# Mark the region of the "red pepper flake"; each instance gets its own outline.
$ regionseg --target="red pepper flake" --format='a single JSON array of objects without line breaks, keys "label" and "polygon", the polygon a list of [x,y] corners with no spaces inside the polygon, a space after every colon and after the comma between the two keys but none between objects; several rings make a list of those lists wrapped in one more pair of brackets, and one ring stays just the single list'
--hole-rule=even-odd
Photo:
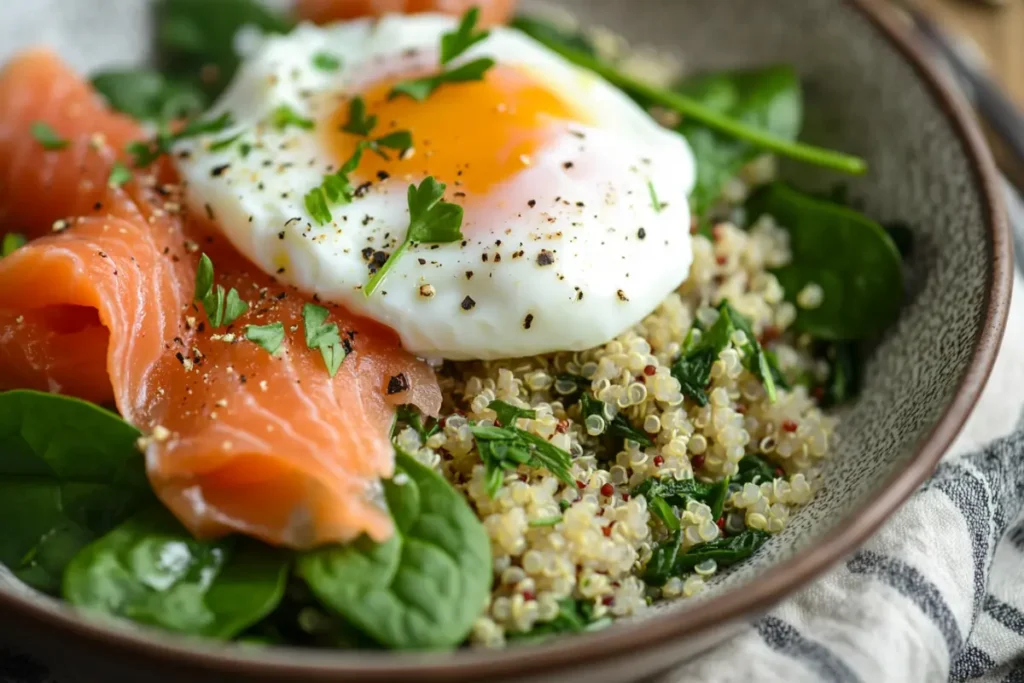
[{"label": "red pepper flake", "polygon": [[569,421],[565,419],[561,419],[556,426],[556,432],[564,434],[568,431],[569,427]]},{"label": "red pepper flake", "polygon": [[607,606],[612,606],[615,602],[615,598],[612,596],[606,596],[602,598],[602,605]]},{"label": "red pepper flake", "polygon": [[692,458],[691,463],[693,469],[700,469],[704,466],[705,460],[705,455],[697,455]]},{"label": "red pepper flake", "polygon": [[525,601],[532,601],[536,600],[536,596],[534,592],[530,591],[523,591],[522,595]]},{"label": "red pepper flake", "polygon": [[644,374],[647,376],[655,376],[657,368],[653,365],[646,365],[643,370]]},{"label": "red pepper flake", "polygon": [[718,255],[715,260],[718,265],[725,265],[727,261],[727,257],[724,255]]},{"label": "red pepper flake", "polygon": [[615,491],[613,484],[607,483],[601,487],[600,492],[602,496],[609,497],[613,496]]},{"label": "red pepper flake", "polygon": [[776,469],[775,467],[774,473],[776,477],[783,477],[785,473],[784,472],[782,468],[777,467]]},{"label": "red pepper flake", "polygon": [[527,482],[528,480],[528,476],[524,473],[520,474],[519,475],[519,480],[523,482]]},{"label": "red pepper flake", "polygon": [[616,521],[612,521],[606,526],[602,530],[603,534],[607,537],[611,537],[612,531]]},{"label": "red pepper flake", "polygon": [[760,340],[761,343],[767,343],[773,341],[781,335],[779,328],[773,325],[768,325],[763,330]]},{"label": "red pepper flake", "polygon": [[582,490],[586,488],[586,484],[580,480],[576,480],[576,484],[578,488],[578,489]]},{"label": "red pepper flake", "polygon": [[734,410],[738,413],[744,416],[747,412],[747,406],[743,404],[737,404]]},{"label": "red pepper flake", "polygon": [[656,467],[660,467],[664,464],[664,460],[663,456],[659,455],[657,455],[654,459],[654,464]]},{"label": "red pepper flake", "polygon": [[784,431],[792,433],[797,431],[798,425],[795,421],[787,419],[783,421],[781,426]]},{"label": "red pepper flake", "polygon": [[716,524],[721,531],[724,532],[725,528],[725,519],[724,517],[720,517],[716,520]]},{"label": "red pepper flake", "polygon": [[622,492],[621,497],[623,501],[628,501],[630,498],[630,494],[628,493],[623,493]]}]

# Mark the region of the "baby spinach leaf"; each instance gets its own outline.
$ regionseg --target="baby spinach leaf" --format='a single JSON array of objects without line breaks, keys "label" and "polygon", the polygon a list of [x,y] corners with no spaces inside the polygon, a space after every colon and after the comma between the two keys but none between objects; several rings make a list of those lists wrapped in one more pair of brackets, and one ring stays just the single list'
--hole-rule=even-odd
[{"label": "baby spinach leaf", "polygon": [[908,259],[911,255],[914,243],[914,235],[912,229],[907,223],[899,221],[894,221],[889,223],[883,224],[883,227],[896,246],[901,256],[904,260]]},{"label": "baby spinach leaf", "polygon": [[712,518],[716,520],[720,518],[722,514],[725,502],[728,496],[729,490],[730,478],[726,477],[714,483],[708,495],[706,502],[711,510]]},{"label": "baby spinach leaf", "polygon": [[288,33],[295,24],[287,16],[277,14],[256,0],[222,0],[212,3],[207,0],[160,0],[156,7],[160,61],[166,72],[190,80],[203,89],[212,101],[230,81],[240,61],[235,49],[235,36],[242,27],[252,27],[266,33]]},{"label": "baby spinach leaf", "polygon": [[759,483],[772,482],[776,477],[776,466],[759,456],[755,455],[746,455],[739,461],[737,474],[732,477],[732,482],[740,485],[748,483],[761,484]]},{"label": "baby spinach leaf", "polygon": [[141,433],[114,414],[84,401],[52,394],[21,390],[0,393],[0,562],[25,582],[45,592],[58,592],[64,568],[78,550],[154,500],[147,480],[144,461],[135,444]]},{"label": "baby spinach leaf", "polygon": [[[634,427],[623,414],[619,413],[606,425],[606,433],[624,440],[631,440],[643,447],[653,446],[653,440],[643,431]],[[592,415],[596,415],[606,419],[604,412],[605,406],[604,402],[592,397],[588,392],[583,392],[580,397],[581,411],[584,418]]]},{"label": "baby spinach leaf", "polygon": [[770,214],[790,234],[792,262],[774,271],[789,300],[794,301],[801,290],[809,284],[816,284],[824,290],[824,299],[819,307],[811,309],[799,308],[794,328],[817,338],[831,341],[864,339],[878,334],[897,318],[903,297],[904,287],[900,255],[892,240],[880,225],[852,209],[812,198],[778,182],[760,189],[746,204],[751,221],[763,214]]},{"label": "baby spinach leaf", "polygon": [[714,559],[720,568],[733,565],[753,555],[769,537],[769,533],[755,529],[746,529],[738,534],[727,537],[723,537],[707,542],[696,545],[678,556],[674,567],[673,574],[677,575],[693,570],[698,564],[709,559]]},{"label": "baby spinach leaf", "polygon": [[200,113],[209,103],[204,93],[195,85],[186,81],[176,81],[153,69],[142,68],[104,71],[92,77],[93,87],[104,96],[111,107],[134,118],[141,120],[167,121]]},{"label": "baby spinach leaf", "polygon": [[652,498],[660,498],[678,507],[685,507],[690,500],[702,503],[710,504],[716,494],[717,487],[716,483],[707,483],[692,479],[677,479],[670,477],[663,478],[649,478],[634,488],[631,492],[632,497],[643,495],[649,502]]},{"label": "baby spinach leaf", "polygon": [[259,621],[273,610],[283,596],[290,559],[289,553],[246,538],[232,537],[215,541],[196,541],[164,507],[156,506],[133,517],[79,552],[67,567],[63,583],[63,596],[71,604],[98,615],[123,618],[181,633],[217,639],[231,638]]},{"label": "baby spinach leaf", "polygon": [[379,544],[364,537],[348,545],[327,547],[307,553],[299,559],[298,570],[319,601],[384,646],[397,649],[437,649],[454,647],[461,643],[486,604],[492,580],[490,544],[484,528],[464,499],[442,477],[404,453],[396,452],[397,472],[407,478],[405,483],[385,482],[385,495],[395,523],[395,535]]},{"label": "baby spinach leaf", "polygon": [[647,584],[653,586],[663,586],[673,573],[682,538],[682,529],[675,529],[667,540],[656,545],[645,569],[642,577]]},{"label": "baby spinach leaf", "polygon": [[827,407],[844,403],[854,398],[860,391],[861,363],[859,351],[856,344],[850,343],[837,343],[828,345],[825,355],[829,363],[830,371],[823,388],[824,392],[821,398],[822,404]]},{"label": "baby spinach leaf", "polygon": [[[757,129],[771,133],[785,140],[796,140],[802,124],[802,94],[798,76],[792,66],[780,65],[756,69],[706,74],[685,80],[676,88],[679,92],[711,109]],[[697,163],[697,179],[690,199],[692,212],[702,217],[718,198],[725,184],[745,165],[765,152],[749,142],[721,132],[693,119],[685,119],[678,129],[688,139]]]}]

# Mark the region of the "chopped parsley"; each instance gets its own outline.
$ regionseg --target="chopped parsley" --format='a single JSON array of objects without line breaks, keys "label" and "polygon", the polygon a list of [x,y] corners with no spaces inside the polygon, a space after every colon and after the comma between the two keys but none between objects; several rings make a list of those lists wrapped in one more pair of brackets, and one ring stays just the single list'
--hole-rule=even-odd
[{"label": "chopped parsley", "polygon": [[194,301],[200,303],[207,315],[209,322],[215,329],[225,325],[230,325],[238,318],[246,313],[249,307],[248,303],[241,299],[236,289],[232,288],[226,292],[222,285],[214,285],[214,268],[212,260],[204,253],[200,259],[196,272]]},{"label": "chopped parsley", "polygon": [[245,335],[248,340],[258,345],[272,355],[278,351],[284,341],[285,331],[283,323],[277,322],[262,326],[252,325],[247,325]]},{"label": "chopped parsley", "polygon": [[348,348],[341,338],[337,323],[326,324],[326,320],[330,313],[327,308],[308,303],[303,306],[303,320],[307,347],[311,349],[318,349],[321,353],[330,376],[334,377],[348,353]]},{"label": "chopped parsley", "polygon": [[348,177],[358,166],[361,160],[363,150],[370,146],[369,142],[361,141],[352,156],[336,173],[325,176],[319,186],[309,191],[304,198],[305,205],[312,218],[321,226],[333,220],[328,204],[346,204],[351,202],[355,191]]},{"label": "chopped parsley", "polygon": [[126,150],[133,156],[133,163],[136,168],[142,168],[148,166],[161,156],[169,152],[174,144],[182,140],[220,132],[233,125],[233,118],[230,112],[226,112],[213,119],[192,121],[185,125],[179,132],[172,133],[164,125],[153,139],[129,143]]},{"label": "chopped parsley", "polygon": [[324,189],[321,187],[317,187],[308,192],[304,197],[305,206],[310,215],[318,224],[323,225],[332,220],[332,215],[328,207]]},{"label": "chopped parsley", "polygon": [[23,246],[28,242],[24,235],[17,233],[6,233],[0,245],[0,257],[5,257],[9,255],[19,248]]},{"label": "chopped parsley", "polygon": [[479,18],[479,7],[473,7],[464,14],[456,31],[442,34],[440,63],[442,70],[438,73],[430,76],[398,82],[389,93],[389,100],[404,95],[418,101],[426,100],[437,88],[446,83],[456,83],[481,80],[485,72],[495,64],[494,60],[489,58],[479,58],[454,69],[444,69],[446,65],[464,53],[472,46],[486,39],[489,35],[489,31],[474,31]]},{"label": "chopped parsley", "polygon": [[311,130],[315,127],[315,123],[310,119],[304,118],[288,105],[282,104],[273,111],[270,119],[271,125],[278,130],[284,130],[291,126],[295,126],[305,130]]},{"label": "chopped parsley", "polygon": [[563,517],[561,515],[533,520],[528,522],[528,527],[535,528],[553,526],[561,522]]},{"label": "chopped parsley", "polygon": [[664,206],[659,199],[652,181],[648,179],[647,184],[651,200],[652,206],[657,213],[661,213],[664,207]]},{"label": "chopped parsley", "polygon": [[41,145],[45,150],[52,151],[60,150],[65,148],[71,143],[66,139],[62,138],[50,125],[42,121],[34,121],[31,126],[31,134]]},{"label": "chopped parsley", "polygon": [[215,141],[209,145],[209,151],[220,151],[229,147],[241,138],[244,133],[240,132],[232,136]]},{"label": "chopped parsley", "polygon": [[475,438],[480,456],[485,466],[485,481],[488,495],[493,498],[503,483],[505,470],[514,469],[520,465],[547,469],[566,485],[575,485],[575,480],[570,471],[571,461],[569,453],[555,446],[543,438],[514,426],[515,419],[535,415],[534,411],[527,411],[500,401],[493,401],[487,406],[498,414],[501,422],[507,419],[511,422],[506,426],[493,426],[471,425],[470,429]]},{"label": "chopped parsley", "polygon": [[368,136],[376,125],[379,117],[373,115],[367,116],[365,102],[362,97],[357,96],[351,100],[349,108],[349,118],[342,128],[344,132],[352,133],[357,135]]},{"label": "chopped parsley", "polygon": [[341,60],[336,56],[327,52],[322,51],[316,53],[313,57],[312,62],[314,67],[322,71],[328,71],[326,72],[336,71],[341,65]]},{"label": "chopped parsley", "polygon": [[411,184],[408,189],[408,206],[410,214],[410,224],[404,240],[370,279],[363,288],[363,292],[366,297],[371,296],[381,284],[392,266],[412,243],[447,243],[462,240],[461,228],[463,217],[463,210],[461,206],[442,201],[446,185],[437,181],[433,176],[427,176],[418,187]]},{"label": "chopped parsley", "polygon": [[113,188],[119,188],[132,179],[132,171],[119,162],[115,162],[111,169],[108,179],[108,185]]}]

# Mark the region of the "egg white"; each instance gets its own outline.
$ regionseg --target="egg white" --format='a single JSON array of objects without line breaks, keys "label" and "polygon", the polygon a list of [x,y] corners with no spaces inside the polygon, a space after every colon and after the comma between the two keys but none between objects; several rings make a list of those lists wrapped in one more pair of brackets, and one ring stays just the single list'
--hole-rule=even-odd
[{"label": "egg white", "polygon": [[[181,143],[174,151],[193,208],[211,213],[228,239],[253,262],[282,281],[395,328],[407,349],[425,358],[492,359],[595,347],[639,321],[686,278],[692,258],[687,197],[696,177],[693,156],[683,137],[661,127],[623,93],[514,30],[498,27],[454,64],[485,56],[522,68],[591,118],[588,125],[578,124],[539,150],[519,173],[467,204],[463,226],[466,242],[415,245],[394,265],[380,289],[367,299],[360,289],[370,277],[364,249],[391,251],[403,239],[409,222],[406,189],[423,178],[392,178],[374,183],[349,205],[332,207],[333,223],[319,227],[305,208],[303,196],[341,163],[323,148],[320,132],[291,127],[279,131],[266,123],[281,104],[323,125],[322,96],[356,93],[394,75],[436,68],[441,34],[454,28],[455,19],[433,15],[396,16],[318,27],[303,25],[287,36],[267,38],[243,64],[236,79],[209,116],[230,111],[236,124],[217,135]],[[328,52],[343,62],[336,72],[314,69],[313,58],[319,52]],[[239,141],[215,152],[210,145],[236,135]],[[242,143],[253,148],[243,157]]]}]

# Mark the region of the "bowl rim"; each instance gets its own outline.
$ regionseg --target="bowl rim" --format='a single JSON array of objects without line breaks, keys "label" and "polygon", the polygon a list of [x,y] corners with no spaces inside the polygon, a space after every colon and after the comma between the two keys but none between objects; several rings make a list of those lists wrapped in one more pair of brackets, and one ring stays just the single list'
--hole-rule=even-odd
[{"label": "bowl rim", "polygon": [[24,598],[11,591],[0,591],[0,611],[29,621],[56,637],[74,634],[84,645],[175,666],[199,667],[212,673],[263,679],[278,677],[315,682],[351,678],[382,681],[438,681],[499,680],[549,674],[585,661],[595,666],[625,655],[664,648],[679,639],[704,633],[762,612],[824,572],[862,544],[927,479],[962,428],[985,385],[993,367],[1006,324],[1013,281],[1013,253],[996,165],[970,109],[891,9],[874,0],[842,0],[864,16],[916,72],[951,123],[966,151],[983,204],[984,217],[992,242],[993,256],[986,296],[984,322],[967,369],[949,405],[904,469],[890,477],[864,509],[848,518],[832,534],[765,573],[748,591],[729,591],[698,604],[681,618],[679,614],[658,615],[634,625],[576,637],[569,643],[529,646],[495,652],[434,655],[351,653],[340,659],[336,653],[282,648],[247,651],[240,648],[220,649],[181,638],[154,635],[142,629],[117,628],[82,619],[69,609]]}]

